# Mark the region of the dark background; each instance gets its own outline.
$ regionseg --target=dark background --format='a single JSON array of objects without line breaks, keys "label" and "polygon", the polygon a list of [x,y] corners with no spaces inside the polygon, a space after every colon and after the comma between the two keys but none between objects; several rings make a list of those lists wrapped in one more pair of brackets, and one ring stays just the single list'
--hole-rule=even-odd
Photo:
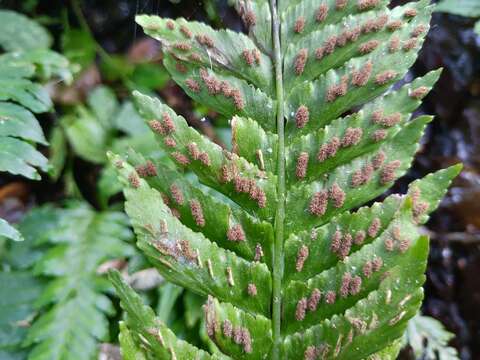
[{"label": "dark background", "polygon": [[[411,171],[397,183],[393,191],[405,191],[407,183],[428,173],[458,162],[464,162],[464,170],[455,183],[439,209],[432,217],[425,230],[430,233],[432,240],[425,300],[422,311],[442,321],[449,330],[456,334],[453,344],[458,349],[462,359],[480,359],[480,252],[478,247],[480,234],[480,37],[473,32],[473,19],[437,13],[433,15],[432,28],[418,60],[409,73],[407,79],[422,75],[433,69],[443,67],[444,71],[439,81],[418,112],[435,115],[436,119],[429,127],[422,141],[423,146]],[[146,39],[134,22],[135,13],[146,13],[206,21],[217,27],[227,27],[242,31],[242,26],[234,11],[226,1],[182,1],[177,4],[163,0],[101,0],[86,0],[78,4],[96,40],[107,53],[125,56],[130,60],[161,57],[160,50],[155,42]],[[74,2],[56,0],[40,1],[0,1],[0,7],[18,10],[43,21],[55,37],[57,51],[65,23],[55,19],[63,19],[74,25],[79,23],[78,13],[73,6]],[[62,190],[54,184],[44,181],[40,183],[27,183],[26,191],[21,192],[20,201],[26,208],[32,205],[62,198]],[[193,126],[199,125],[198,118],[192,110],[193,105],[174,84],[169,83],[158,93],[177,111],[186,115]],[[89,185],[98,172],[97,168],[78,159],[74,165],[80,170],[77,181],[85,197],[95,205]],[[110,84],[121,95],[128,96],[128,91],[115,81],[103,78],[101,74],[92,70],[94,74],[82,79],[83,83],[77,84],[80,96],[100,82]],[[2,188],[13,179],[6,177],[0,181],[0,202],[6,195]],[[215,116],[210,123],[205,125],[203,129],[207,134],[212,133],[210,126],[215,126]],[[15,213],[8,215],[14,220],[22,214],[16,207]],[[394,6],[406,1],[393,1]],[[71,101],[62,97],[59,101]]]}]

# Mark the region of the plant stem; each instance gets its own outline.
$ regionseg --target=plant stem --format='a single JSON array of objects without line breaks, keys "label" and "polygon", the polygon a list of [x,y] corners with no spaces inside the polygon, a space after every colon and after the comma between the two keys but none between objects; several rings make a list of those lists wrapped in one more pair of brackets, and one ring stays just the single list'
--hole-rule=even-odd
[{"label": "plant stem", "polygon": [[[107,64],[109,64],[114,67],[116,66],[114,59],[110,55],[96,40],[92,31],[88,24],[88,23],[82,11],[81,6],[78,0],[70,0],[71,5],[74,13],[77,16],[81,29],[87,33],[90,37],[94,43],[98,54],[103,61]],[[122,80],[126,83],[128,82],[128,77],[124,73],[120,71],[119,73]]]},{"label": "plant stem", "polygon": [[88,24],[88,23],[83,13],[80,5],[78,0],[72,0],[70,1],[74,14],[76,15],[80,25],[81,29],[86,32],[90,36],[94,43],[100,56],[105,62],[112,61],[110,56],[95,39],[94,35]]},{"label": "plant stem", "polygon": [[270,0],[270,5],[272,17],[273,59],[275,71],[277,110],[278,157],[277,172],[278,180],[277,187],[278,201],[275,219],[275,235],[273,265],[272,313],[273,341],[272,359],[276,360],[280,359],[280,348],[282,340],[281,329],[282,287],[282,281],[284,269],[283,249],[284,235],[285,203],[285,157],[284,120],[284,99],[282,69],[282,61],[280,45],[280,23],[278,17],[276,0]]}]

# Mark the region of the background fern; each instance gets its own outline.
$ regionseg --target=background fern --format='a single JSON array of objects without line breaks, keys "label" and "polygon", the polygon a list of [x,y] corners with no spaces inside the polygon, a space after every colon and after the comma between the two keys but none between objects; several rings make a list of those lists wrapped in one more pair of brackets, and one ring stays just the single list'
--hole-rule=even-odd
[{"label": "background fern", "polygon": [[43,132],[33,114],[46,112],[51,109],[52,103],[46,90],[39,84],[32,81],[37,79],[44,80],[54,76],[67,81],[71,79],[68,62],[64,57],[48,49],[52,40],[44,28],[20,14],[5,10],[0,12],[0,18],[2,25],[2,36],[0,40],[0,46],[8,52],[0,56],[1,70],[0,79],[2,90],[0,95],[2,116],[1,131],[2,154],[0,170],[22,175],[34,179],[40,179],[35,167],[47,171],[47,159],[25,141],[30,141],[41,144],[46,144]]},{"label": "background fern", "polygon": [[[139,247],[166,278],[209,298],[204,308],[207,333],[219,349],[208,354],[176,338],[116,275],[111,275],[128,316],[121,330],[126,353],[159,358],[252,358],[293,359],[342,358],[347,359],[396,358],[407,322],[416,313],[423,297],[422,287],[428,250],[428,239],[418,233],[417,225],[425,222],[460,169],[458,165],[413,182],[406,196],[391,195],[382,202],[354,210],[385,192],[409,167],[430,116],[410,117],[439,76],[435,71],[399,88],[390,89],[394,82],[401,79],[412,65],[428,29],[432,8],[424,0],[388,10],[388,1],[303,1],[271,1],[238,1],[237,8],[249,30],[250,38],[227,30],[216,31],[205,24],[147,16],[137,18],[147,33],[162,42],[165,55],[164,63],[175,81],[195,100],[232,119],[233,154],[224,150],[188,126],[185,120],[155,98],[134,93],[138,107],[164,149],[179,166],[179,173],[158,167],[150,160],[134,154],[126,160],[110,155],[125,187],[126,209],[136,233]],[[202,185],[190,182],[181,173],[186,168],[194,173]]]},{"label": "background fern", "polygon": [[450,359],[455,360],[459,358],[458,351],[454,348],[448,346],[448,342],[455,336],[453,334],[445,330],[440,322],[428,316],[423,316],[419,314],[410,320],[405,336],[407,342],[412,348],[416,358],[420,358],[428,360],[433,359],[449,360]]},{"label": "background fern", "polygon": [[[7,172],[24,176],[36,180],[40,179],[37,169],[48,171],[48,159],[31,144],[48,145],[43,132],[34,114],[43,113],[51,110],[52,104],[48,92],[38,81],[44,81],[54,77],[67,82],[71,81],[72,77],[67,59],[59,54],[49,50],[52,40],[49,34],[45,29],[35,22],[22,15],[12,11],[0,10],[0,22],[1,26],[0,47],[7,52],[0,54],[0,172]],[[4,220],[0,218],[0,235],[16,240],[22,240],[21,235]]]},{"label": "background fern", "polygon": [[[114,315],[115,311],[110,299],[106,295],[111,288],[105,276],[98,273],[98,267],[107,260],[127,257],[133,255],[133,249],[127,242],[132,236],[125,214],[111,211],[97,212],[84,203],[73,202],[66,208],[55,208],[51,206],[39,207],[29,213],[19,225],[19,230],[25,237],[25,241],[11,244],[7,257],[2,259],[2,266],[10,270],[1,274],[3,301],[0,316],[0,351],[3,351],[2,359],[32,359],[93,359],[98,351],[98,342],[109,338],[109,325],[107,317]],[[29,349],[23,352],[20,348]]]}]

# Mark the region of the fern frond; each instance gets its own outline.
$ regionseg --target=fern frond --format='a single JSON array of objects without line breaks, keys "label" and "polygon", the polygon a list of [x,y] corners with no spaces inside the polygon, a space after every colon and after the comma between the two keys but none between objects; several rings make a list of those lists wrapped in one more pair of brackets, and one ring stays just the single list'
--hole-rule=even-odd
[{"label": "fern frond", "polygon": [[23,239],[22,235],[20,234],[21,233],[6,221],[5,220],[0,218],[0,235],[1,237],[5,237],[11,239],[15,241],[22,241]]},{"label": "fern frond", "polygon": [[[330,172],[336,167],[350,162],[361,155],[374,153],[385,143],[392,140],[399,132],[407,126],[412,115],[421,102],[419,98],[410,95],[417,89],[422,89],[422,96],[426,96],[440,75],[440,70],[429,72],[425,77],[419,78],[395,91],[389,93],[362,107],[360,111],[350,115],[333,120],[330,124],[318,130],[313,131],[306,135],[297,138],[287,149],[287,183],[292,186],[317,179]],[[342,139],[345,143],[347,133],[353,129],[361,135],[355,143],[349,146],[342,146]],[[308,164],[303,170],[300,177],[298,171],[299,157],[306,153]],[[333,153],[332,143],[338,142],[338,149]]]},{"label": "fern frond", "polygon": [[21,232],[38,247],[48,243],[52,245],[35,263],[34,270],[37,275],[50,278],[47,285],[35,301],[35,307],[40,313],[28,330],[23,346],[32,346],[28,359],[90,359],[95,356],[98,350],[98,341],[108,337],[108,322],[106,315],[115,312],[110,300],[104,293],[108,288],[108,283],[97,274],[97,269],[101,263],[109,259],[126,256],[132,253],[132,249],[126,242],[131,236],[127,220],[123,213],[109,212],[97,213],[84,204],[78,203],[68,209],[40,208],[28,216],[20,225]]},{"label": "fern frond", "polygon": [[52,44],[52,38],[45,28],[21,14],[13,11],[5,10],[0,11],[0,19],[3,28],[0,37],[0,45],[7,51],[16,51],[31,50],[49,48]]},{"label": "fern frond", "polygon": [[0,301],[0,354],[5,350],[5,357],[18,351],[22,342],[28,331],[28,326],[35,315],[36,310],[34,306],[34,302],[42,292],[43,284],[42,280],[38,279],[31,271],[21,270],[9,271],[0,272],[0,286],[2,293],[2,297]]},{"label": "fern frond", "polygon": [[448,346],[449,342],[455,335],[447,331],[439,321],[431,317],[418,314],[413,318],[409,322],[405,337],[406,342],[412,349],[417,358],[424,358],[427,360],[434,360],[438,358],[444,360],[456,360],[460,359],[457,351],[455,348]]},{"label": "fern frond", "polygon": [[144,95],[134,93],[141,115],[148,119],[148,123],[156,135],[160,145],[180,167],[187,167],[195,173],[201,182],[224,194],[243,207],[250,213],[266,220],[273,220],[274,206],[276,202],[276,176],[271,173],[266,173],[243,158],[224,150],[188,125],[184,118],[174,113],[172,109],[162,103],[157,99]]},{"label": "fern frond", "polygon": [[[391,142],[386,142],[383,147],[371,154],[367,154],[356,158],[351,162],[337,167],[328,174],[328,178],[306,184],[302,184],[290,190],[287,200],[290,205],[287,210],[287,217],[297,218],[300,214],[305,215],[287,227],[288,233],[296,232],[303,229],[324,224],[334,216],[354,207],[359,206],[380,195],[393,185],[394,180],[404,175],[410,166],[414,155],[418,149],[420,138],[426,126],[433,118],[426,116],[422,116],[411,122],[394,137]],[[359,185],[355,183],[355,173],[360,173],[366,177]],[[380,157],[381,161],[376,162]]]},{"label": "fern frond", "polygon": [[[264,256],[261,260],[269,267],[272,255],[270,251],[273,241],[273,228],[270,223],[259,220],[245,212],[233,203],[209,193],[198,184],[187,180],[182,174],[174,170],[162,169],[154,172],[144,178],[151,187],[159,191],[165,204],[169,206],[174,215],[178,216],[181,222],[193,230],[201,233],[221,247],[235,252],[239,256],[252,262],[255,258],[257,250],[260,245]],[[148,168],[156,169],[151,160],[147,160],[141,155],[131,151],[129,155],[129,163],[134,166],[143,176]],[[203,221],[199,222],[192,212],[191,202],[198,202],[202,209]]]},{"label": "fern frond", "polygon": [[46,139],[34,113],[43,113],[51,110],[52,104],[47,91],[39,82],[56,76],[65,81],[71,81],[71,75],[68,61],[62,56],[48,49],[51,44],[51,38],[47,31],[35,22],[20,14],[2,9],[0,13],[0,47],[9,52],[0,55],[0,170],[32,179],[40,179],[37,169],[48,171],[48,161],[33,145],[38,144],[47,145]]},{"label": "fern frond", "polygon": [[[160,193],[151,188],[136,172],[129,164],[114,156],[113,161],[120,165],[121,181],[128,186],[124,193],[127,200],[125,205],[135,230],[137,237],[138,245],[156,266],[165,270],[164,276],[168,279],[193,290],[202,295],[212,294],[221,300],[228,301],[244,309],[267,315],[270,309],[271,285],[270,272],[265,264],[258,262],[252,263],[241,258],[229,251],[221,248],[199,233],[195,233],[181,222],[163,202]],[[193,208],[194,201],[190,201],[191,212],[199,223],[200,218],[204,221],[204,213],[202,207]],[[249,284],[254,284],[259,290],[255,296],[247,296]],[[198,199],[194,204],[199,204]]]},{"label": "fern frond", "polygon": [[[197,348],[178,338],[170,331],[166,325],[156,318],[152,309],[144,304],[141,299],[122,279],[118,272],[110,272],[110,279],[117,291],[117,293],[121,300],[121,304],[127,315],[125,327],[130,335],[130,345],[132,340],[136,343],[141,343],[143,347],[147,349],[148,353],[147,358],[168,359],[224,359],[223,356],[211,355],[204,351]],[[121,348],[125,350],[125,344]],[[138,347],[136,351],[138,354]]]},{"label": "fern frond", "polygon": [[[427,33],[433,8],[424,0],[389,9],[387,0],[348,0],[238,1],[234,3],[247,28],[250,37],[192,22],[140,15],[137,20],[148,34],[162,42],[166,69],[191,98],[232,119],[232,153],[219,147],[192,128],[160,100],[134,93],[139,111],[154,132],[160,146],[181,171],[170,170],[152,160],[131,152],[126,160],[110,153],[124,187],[126,209],[137,235],[138,245],[166,279],[209,297],[205,306],[206,332],[222,353],[234,359],[392,359],[397,356],[408,320],[415,315],[422,301],[429,240],[418,233],[418,225],[425,223],[462,167],[454,166],[413,182],[405,195],[393,195],[368,207],[361,207],[384,193],[409,170],[424,130],[433,117],[412,115],[441,75],[436,70],[392,90],[392,85],[403,77],[415,60]],[[138,347],[145,330],[127,324],[132,344]],[[136,304],[126,312],[141,311],[143,305]],[[168,358],[166,347],[160,343],[163,352],[160,358]],[[160,341],[151,337],[153,348]]]}]

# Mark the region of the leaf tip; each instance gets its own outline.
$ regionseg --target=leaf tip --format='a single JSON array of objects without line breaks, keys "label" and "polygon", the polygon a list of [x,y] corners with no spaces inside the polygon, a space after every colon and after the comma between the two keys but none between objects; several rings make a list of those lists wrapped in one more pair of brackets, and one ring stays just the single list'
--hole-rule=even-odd
[{"label": "leaf tip", "polygon": [[139,25],[145,28],[149,26],[152,22],[153,20],[151,16],[145,14],[135,15],[135,22]]},{"label": "leaf tip", "polygon": [[456,177],[460,174],[463,169],[463,163],[458,163],[454,165],[449,167],[446,169],[444,169],[452,175],[452,179]]}]

